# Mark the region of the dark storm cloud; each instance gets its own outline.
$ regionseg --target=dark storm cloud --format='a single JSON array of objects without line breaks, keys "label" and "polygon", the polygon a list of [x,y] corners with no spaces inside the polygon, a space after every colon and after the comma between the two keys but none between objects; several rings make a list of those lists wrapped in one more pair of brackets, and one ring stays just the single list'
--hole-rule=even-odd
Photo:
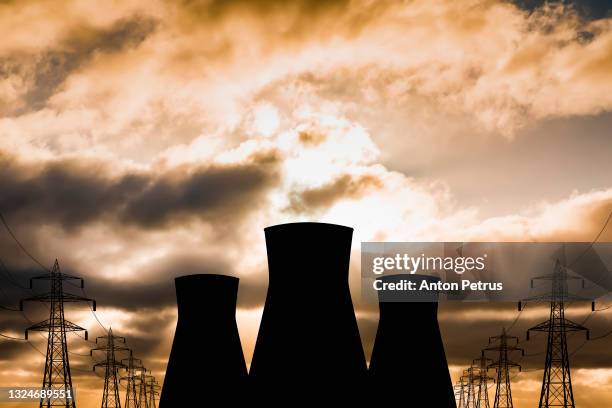
[{"label": "dark storm cloud", "polygon": [[173,214],[192,214],[230,210],[238,206],[245,205],[253,198],[253,194],[267,184],[269,175],[254,166],[247,166],[234,168],[209,168],[205,171],[195,173],[184,179],[177,182],[170,177],[148,184],[146,188],[127,205],[122,217],[127,222],[133,222],[143,226],[158,226],[166,223]]},{"label": "dark storm cloud", "polygon": [[185,0],[182,2],[184,7],[194,13],[207,16],[213,19],[239,9],[245,9],[254,11],[261,14],[266,14],[275,11],[296,7],[304,17],[308,17],[332,10],[341,10],[346,8],[351,3],[347,0],[300,0],[289,3],[282,0],[215,0],[211,1],[201,0]]},{"label": "dark storm cloud", "polygon": [[[77,70],[93,58],[96,54],[121,52],[139,45],[155,30],[157,24],[155,20],[148,17],[135,16],[117,21],[109,28],[100,29],[87,26],[83,26],[73,30],[67,34],[63,42],[55,48],[46,50],[39,55],[16,55],[0,58],[0,78],[5,78],[12,74],[17,74],[21,77],[29,77],[31,84],[23,99],[23,106],[12,113],[18,115],[26,112],[43,108],[49,99],[64,82],[70,74]],[[33,64],[31,72],[27,72],[26,68]]]},{"label": "dark storm cloud", "polygon": [[345,199],[358,198],[374,189],[381,188],[383,184],[381,180],[372,175],[365,175],[357,176],[345,174],[322,186],[290,193],[290,210],[297,213],[310,211],[328,207],[338,200]]},{"label": "dark storm cloud", "polygon": [[86,283],[86,289],[88,296],[95,299],[100,307],[109,307],[118,308],[131,311],[137,311],[141,309],[152,308],[159,309],[174,306],[176,303],[172,278],[154,283],[142,282],[117,282],[116,280],[88,277]]},{"label": "dark storm cloud", "polygon": [[269,36],[268,45],[274,45],[275,40],[287,41],[291,42],[304,40],[325,38],[338,35],[351,36],[360,32],[391,6],[392,2],[380,1],[362,4],[353,8],[351,0],[299,0],[290,2],[279,0],[184,0],[181,5],[188,24],[200,25],[203,21],[207,24],[215,24],[230,18],[244,14],[252,14],[265,29],[265,33]]},{"label": "dark storm cloud", "polygon": [[[87,295],[95,299],[100,307],[108,307],[117,308],[129,311],[140,311],[147,310],[152,312],[176,305],[174,278],[181,276],[195,274],[218,274],[235,276],[236,272],[231,264],[221,259],[194,255],[171,255],[154,263],[152,267],[142,269],[137,274],[141,279],[134,280],[118,281],[114,278],[105,278],[97,276],[84,276]],[[238,300],[238,307],[245,308],[251,308],[261,306],[266,298],[267,282],[263,273],[246,276],[240,279]],[[65,266],[61,269],[67,273],[81,276],[80,272]],[[17,298],[20,293],[15,293],[12,298]]]},{"label": "dark storm cloud", "polygon": [[[582,17],[589,19],[599,19],[609,17],[612,13],[612,3],[607,0],[572,0],[568,1],[559,2],[559,3],[568,4],[572,6],[575,10],[579,12]],[[520,7],[530,11],[532,11],[550,2],[545,0],[515,0],[514,3]]]},{"label": "dark storm cloud", "polygon": [[19,164],[0,153],[0,211],[13,222],[29,224],[33,223],[58,224],[64,228],[70,229],[92,222],[111,218],[119,222],[143,228],[163,227],[176,220],[195,217],[214,223],[240,219],[244,212],[257,207],[263,199],[263,194],[277,179],[274,163],[266,156],[257,156],[249,163],[233,165],[174,169],[160,174],[141,172],[127,172],[117,177],[111,176],[103,164],[93,162],[64,160],[49,162],[41,166],[27,166]]}]

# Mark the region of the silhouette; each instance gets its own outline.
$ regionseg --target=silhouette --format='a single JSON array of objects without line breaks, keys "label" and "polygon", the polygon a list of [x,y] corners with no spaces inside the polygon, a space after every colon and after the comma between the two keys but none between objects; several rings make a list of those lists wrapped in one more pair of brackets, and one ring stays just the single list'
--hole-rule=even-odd
[{"label": "silhouette", "polygon": [[357,381],[363,380],[368,372],[348,284],[348,276],[352,235],[352,228],[337,225],[318,223],[292,223],[265,228],[269,271],[269,286],[261,323],[250,370],[250,376],[257,395],[268,402],[281,398],[281,393],[289,394],[300,400],[344,400],[354,394]]},{"label": "silhouette", "polygon": [[[396,291],[392,293],[379,291],[380,318],[369,369],[372,389],[386,391],[376,393],[376,400],[383,406],[397,406],[415,403],[420,400],[427,400],[426,406],[439,408],[456,407],[453,389],[437,319],[437,292],[433,291],[412,293],[405,291]],[[416,282],[418,287],[423,280],[434,282],[440,278],[415,274],[413,275],[402,274],[379,277],[385,282],[398,282],[403,279]]]},{"label": "silhouette", "polygon": [[239,278],[210,274],[200,274],[179,277],[175,279],[178,310],[178,321],[160,400],[160,408],[173,408],[183,406],[229,406],[238,402],[237,398],[244,394],[244,387],[248,375],[235,318],[236,304]]}]

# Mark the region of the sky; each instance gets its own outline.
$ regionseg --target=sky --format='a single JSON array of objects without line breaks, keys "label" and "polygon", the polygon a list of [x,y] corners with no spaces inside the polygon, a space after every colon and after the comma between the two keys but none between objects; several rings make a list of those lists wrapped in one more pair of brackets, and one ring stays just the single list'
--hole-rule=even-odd
[{"label": "sky", "polygon": [[[378,314],[359,300],[359,243],[363,241],[590,241],[596,237],[612,209],[610,129],[612,125],[612,15],[604,2],[483,1],[266,0],[188,1],[136,0],[102,1],[4,1],[0,8],[0,210],[18,238],[37,260],[50,266],[57,257],[64,272],[84,276],[87,294],[97,299],[100,324],[125,337],[137,356],[162,381],[176,321],[173,277],[191,273],[220,273],[241,277],[237,319],[247,363],[252,355],[267,286],[264,226],[297,221],[331,222],[354,227],[350,282],[366,356],[371,352]],[[454,305],[442,305],[439,316],[453,381],[489,339],[516,318],[516,305]],[[571,357],[576,402],[583,408],[603,407],[612,399],[612,337],[586,344]],[[0,344],[0,386],[40,384],[44,358],[26,343],[1,339]],[[70,335],[71,365],[81,408],[100,404],[102,380],[91,372],[90,343]],[[521,360],[524,371],[513,380],[515,407],[537,405],[544,359],[542,355]],[[19,249],[6,231],[0,231],[0,258],[22,286],[41,269]],[[69,305],[66,317],[98,336],[104,332],[85,305]],[[20,337],[28,323],[20,313],[0,310],[0,333]],[[546,319],[546,307],[532,307],[524,311],[511,333],[523,337],[525,329]],[[3,275],[0,305],[12,306],[28,292],[9,283]],[[588,321],[594,337],[609,331],[612,311],[593,314]],[[588,315],[588,306],[574,305],[567,313],[579,322]],[[44,307],[26,305],[27,319],[44,319]],[[545,344],[537,338],[524,345],[529,354],[541,352]],[[598,241],[612,241],[612,227],[602,231]],[[32,344],[43,351],[45,338],[33,336]],[[569,340],[572,351],[583,342],[577,335]]]}]

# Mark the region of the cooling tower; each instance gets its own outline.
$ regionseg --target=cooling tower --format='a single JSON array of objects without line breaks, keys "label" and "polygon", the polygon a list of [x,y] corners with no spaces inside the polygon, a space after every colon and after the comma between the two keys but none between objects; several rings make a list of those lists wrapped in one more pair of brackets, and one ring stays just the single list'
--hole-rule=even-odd
[{"label": "cooling tower", "polygon": [[368,372],[349,290],[348,277],[352,235],[352,228],[337,225],[318,223],[292,223],[265,228],[269,273],[269,285],[261,323],[250,370],[252,383],[260,397],[270,400],[279,393],[290,391],[298,399],[329,401],[349,393],[354,394],[356,382],[364,379]]},{"label": "cooling tower", "polygon": [[[410,294],[379,292],[379,299],[385,299],[379,302],[380,318],[369,369],[371,389],[376,390],[375,399],[383,406],[411,406],[419,401],[427,401],[426,406],[439,408],[456,407],[453,389],[437,318],[437,293],[430,291]],[[398,282],[402,280],[415,281],[418,288],[422,281],[437,282],[439,278],[421,275],[404,275],[385,276],[377,279],[387,282]]]},{"label": "cooling tower", "polygon": [[178,321],[160,400],[160,408],[167,408],[199,406],[232,406],[245,392],[244,388],[248,375],[235,318],[237,294],[239,279],[233,277],[209,274],[183,276],[175,279],[178,313]]}]

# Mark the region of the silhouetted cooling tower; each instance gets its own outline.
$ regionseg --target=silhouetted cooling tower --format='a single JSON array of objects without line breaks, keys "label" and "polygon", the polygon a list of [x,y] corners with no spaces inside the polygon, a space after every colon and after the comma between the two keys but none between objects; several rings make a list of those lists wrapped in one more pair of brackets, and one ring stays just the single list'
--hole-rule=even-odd
[{"label": "silhouetted cooling tower", "polygon": [[[395,294],[387,292],[383,295],[379,291],[379,299],[392,300],[379,302],[380,315],[379,324],[369,368],[369,372],[373,388],[378,391],[375,398],[384,406],[411,406],[418,401],[428,401],[424,406],[439,408],[456,407],[453,389],[437,318],[437,292],[420,292],[410,295],[397,290]],[[422,281],[437,282],[439,278],[421,275],[404,275],[385,276],[377,279],[386,282],[397,282],[403,279],[416,282],[418,287]],[[403,302],[400,296],[417,296],[420,302]]]},{"label": "silhouetted cooling tower", "polygon": [[244,395],[244,389],[248,375],[235,317],[239,278],[210,274],[181,276],[175,279],[178,310],[178,321],[160,400],[160,408],[192,407],[201,406],[232,406],[240,396]]},{"label": "silhouetted cooling tower", "polygon": [[355,395],[355,382],[364,379],[368,372],[349,289],[348,278],[352,233],[352,228],[337,225],[318,223],[292,223],[265,228],[269,271],[269,286],[264,310],[250,370],[250,376],[259,396],[269,400],[290,390],[296,400],[315,399],[321,397],[321,401],[340,396],[345,397],[347,392]]}]

